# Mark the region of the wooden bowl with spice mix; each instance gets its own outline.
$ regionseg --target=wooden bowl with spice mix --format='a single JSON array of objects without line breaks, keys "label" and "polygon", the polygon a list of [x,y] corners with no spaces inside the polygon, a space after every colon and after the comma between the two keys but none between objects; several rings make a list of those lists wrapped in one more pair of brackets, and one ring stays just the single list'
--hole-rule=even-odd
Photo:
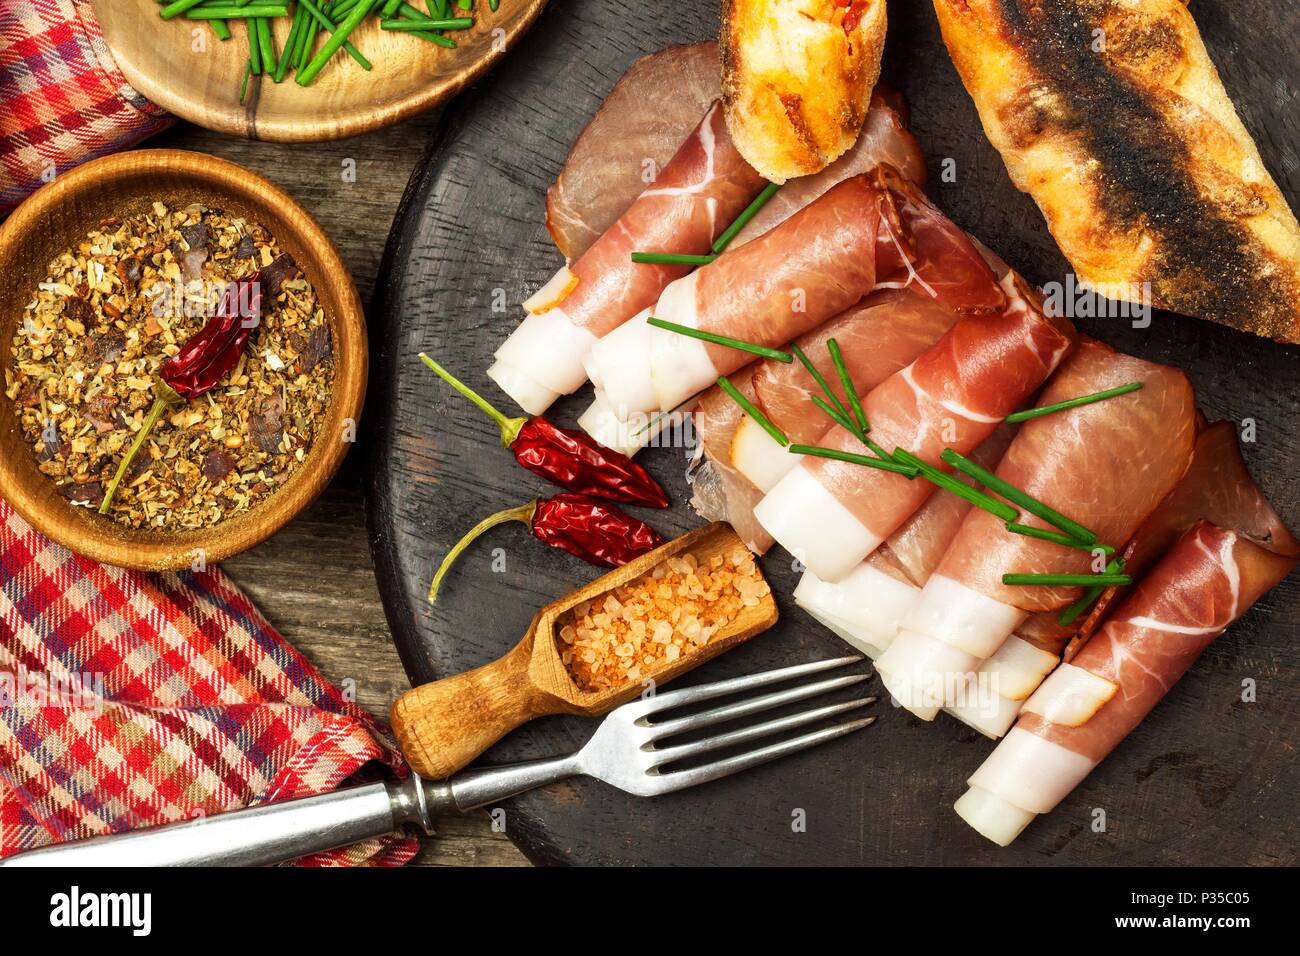
[{"label": "wooden bowl with spice mix", "polygon": [[139,150],[96,160],[56,178],[33,195],[0,226],[0,462],[0,493],[32,526],[73,551],[106,563],[144,570],[176,570],[222,560],[262,542],[298,514],[326,486],[355,438],[368,373],[366,334],[360,298],[335,248],[310,214],[277,187],[240,166],[202,154],[173,150]]}]

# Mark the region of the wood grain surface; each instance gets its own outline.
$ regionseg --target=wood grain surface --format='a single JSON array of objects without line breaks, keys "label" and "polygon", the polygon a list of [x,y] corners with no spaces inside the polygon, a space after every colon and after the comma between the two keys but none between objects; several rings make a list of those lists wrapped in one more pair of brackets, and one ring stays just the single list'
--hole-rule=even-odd
[{"label": "wood grain surface", "polygon": [[[182,18],[161,21],[156,0],[98,0],[95,9],[105,40],[126,79],[145,96],[191,122],[232,135],[283,142],[307,142],[351,136],[394,123],[445,101],[493,66],[533,22],[547,0],[504,0],[494,12],[485,1],[475,5],[472,29],[452,32],[458,48],[448,49],[405,33],[381,30],[378,20],[371,16],[354,31],[349,40],[374,66],[369,72],[342,51],[333,58],[308,87],[299,86],[290,75],[277,85],[267,76],[251,77],[243,103],[239,100],[248,55],[247,34],[243,22],[231,21],[232,39],[219,42],[205,23]],[[281,50],[290,28],[291,17],[274,19],[276,51]]]},{"label": "wood grain surface", "polygon": [[[324,495],[268,542],[222,564],[271,622],[335,683],[354,688],[357,701],[372,713],[385,716],[395,699],[410,687],[387,628],[370,558],[361,489],[364,449],[353,449]],[[269,178],[310,210],[334,241],[364,300],[370,299],[388,230],[408,178],[424,153],[438,120],[436,111],[364,136],[317,145],[257,143],[225,136],[183,123],[149,141],[148,145],[200,150],[235,161]],[[486,812],[442,819],[437,837],[425,838],[413,865],[526,865],[525,859],[502,832],[494,832]],[[345,174],[355,162],[355,180]],[[361,438],[369,421],[362,417]]]},{"label": "wood grain surface", "polygon": [[[517,305],[562,262],[543,228],[544,193],[578,132],[601,98],[635,58],[667,44],[708,38],[716,32],[716,4],[698,0],[664,11],[605,0],[555,0],[512,61],[456,104],[400,215],[377,297],[369,486],[374,552],[390,623],[409,672],[419,681],[458,672],[498,657],[519,637],[537,608],[595,575],[577,560],[544,550],[521,529],[502,529],[461,559],[432,610],[423,599],[436,561],[474,519],[543,491],[542,482],[514,468],[498,444],[495,427],[421,368],[415,353],[425,349],[474,386],[501,400],[483,374],[493,350],[521,316]],[[517,797],[503,806],[507,831],[533,860],[547,863],[1276,864],[1300,859],[1300,821],[1293,810],[1300,774],[1294,751],[1300,736],[1300,581],[1293,575],[1214,645],[1144,724],[1053,813],[1037,821],[1012,847],[1001,851],[960,822],[950,807],[991,746],[974,732],[945,717],[928,725],[882,703],[872,729],[751,773],[648,802],[584,780]],[[892,0],[884,78],[906,94],[931,173],[930,192],[951,216],[1037,282],[1061,281],[1067,270],[1031,200],[1015,191],[946,55],[928,1]],[[1119,319],[1081,318],[1080,327],[1122,349],[1188,370],[1207,415],[1244,423],[1249,463],[1282,516],[1300,522],[1296,408],[1300,387],[1300,352],[1203,322],[1158,313],[1146,329]],[[1289,75],[1300,51],[1281,9],[1263,0],[1203,0],[1194,6],[1205,40],[1262,153],[1294,207],[1300,199],[1300,132]],[[808,619],[788,598],[797,576],[778,549],[762,562],[782,604],[782,622],[772,631],[682,679],[686,684],[843,653],[843,645]],[[575,717],[547,717],[513,734],[486,755],[490,762],[560,753],[582,744],[594,724]],[[654,448],[643,459],[679,502],[687,499],[682,448]],[[677,534],[700,522],[682,505],[648,516],[664,534]],[[561,422],[570,422],[587,400],[581,393],[552,409]],[[1243,680],[1256,682],[1258,699],[1242,702]],[[1106,811],[1106,830],[1093,830],[1098,809]]]}]

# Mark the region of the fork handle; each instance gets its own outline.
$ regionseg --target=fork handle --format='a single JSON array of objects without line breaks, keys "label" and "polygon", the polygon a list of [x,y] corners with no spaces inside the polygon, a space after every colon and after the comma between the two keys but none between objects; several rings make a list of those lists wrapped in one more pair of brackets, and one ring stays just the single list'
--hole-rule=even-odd
[{"label": "fork handle", "polygon": [[176,823],[56,845],[15,855],[0,862],[2,867],[201,866],[257,866],[268,865],[395,832],[406,826],[417,826],[431,833],[434,816],[455,808],[447,783],[431,783],[410,774],[407,779],[359,786]]},{"label": "fork handle", "polygon": [[548,785],[582,773],[578,754],[463,771],[446,781],[457,810],[467,811],[485,806],[529,790]]},{"label": "fork handle", "polygon": [[391,724],[398,741],[412,768],[424,778],[435,780],[447,778],[474,760],[507,733],[537,716],[562,712],[565,704],[557,698],[540,690],[529,680],[528,667],[532,649],[531,633],[505,656],[489,664],[418,687],[402,695],[392,707]]}]

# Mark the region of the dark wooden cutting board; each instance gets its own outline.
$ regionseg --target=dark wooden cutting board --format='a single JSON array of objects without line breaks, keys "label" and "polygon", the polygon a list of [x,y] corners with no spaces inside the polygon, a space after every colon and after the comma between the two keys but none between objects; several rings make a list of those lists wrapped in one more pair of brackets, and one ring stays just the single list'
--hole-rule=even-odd
[{"label": "dark wooden cutting board", "polygon": [[[716,36],[716,3],[626,4],[610,0],[555,0],[494,76],[455,103],[410,185],[391,237],[378,301],[372,391],[364,430],[370,439],[369,513],[373,550],[390,625],[411,679],[421,682],[483,664],[512,646],[540,606],[595,576],[594,568],[541,546],[518,524],[491,532],[450,573],[436,610],[424,601],[431,573],[451,543],[479,517],[550,490],[512,464],[489,422],[422,368],[415,353],[425,349],[494,399],[503,399],[483,374],[492,351],[523,314],[516,306],[561,264],[543,225],[545,191],[586,119],[633,59],[669,44]],[[1300,577],[1293,575],[1214,645],[1146,722],[1052,814],[1037,821],[1011,848],[1001,850],[974,834],[950,809],[965,780],[991,750],[989,742],[945,716],[927,725],[881,701],[875,727],[824,747],[688,793],[642,801],[581,779],[516,798],[504,807],[507,834],[536,862],[675,864],[1294,863],[1300,851],[1298,743],[1300,739]],[[1031,201],[1014,189],[947,57],[928,1],[891,0],[885,79],[908,95],[913,128],[929,158],[932,194],[951,217],[1037,282],[1060,280],[1068,269]],[[1252,468],[1282,515],[1300,524],[1297,400],[1300,395],[1300,351],[1190,319],[1158,314],[1148,329],[1133,329],[1127,320],[1081,320],[1082,328],[1124,350],[1187,369],[1209,416],[1254,422],[1255,441],[1244,447]],[[1294,208],[1300,198],[1300,119],[1292,80],[1300,49],[1285,6],[1262,0],[1197,0],[1195,14],[1227,87]],[[776,628],[683,680],[706,680],[842,653],[845,646],[814,623],[788,599],[797,577],[779,548],[762,561],[784,613]],[[596,724],[575,718],[546,718],[514,734],[486,756],[496,762],[560,753],[580,747]],[[687,499],[682,449],[651,449],[643,460],[682,503]],[[651,518],[668,535],[700,522],[683,503]],[[553,415],[568,424],[589,399],[586,391],[556,405]],[[957,183],[938,179],[945,158],[956,160]],[[1257,702],[1241,700],[1246,680],[1257,684]],[[1106,813],[1105,833],[1091,828],[1098,807]]]}]

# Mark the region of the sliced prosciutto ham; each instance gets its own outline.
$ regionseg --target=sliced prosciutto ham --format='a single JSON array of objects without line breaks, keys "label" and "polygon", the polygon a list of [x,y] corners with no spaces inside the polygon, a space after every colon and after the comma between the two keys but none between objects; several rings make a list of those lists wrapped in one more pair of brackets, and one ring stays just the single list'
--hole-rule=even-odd
[{"label": "sliced prosciutto ham", "polygon": [[[871,555],[839,583],[820,581],[811,571],[805,572],[794,592],[796,603],[854,647],[876,659],[888,648],[897,634],[903,620],[960,527],[970,503],[954,494],[933,494]],[[984,468],[995,468],[1015,432],[1012,426],[1002,425],[969,456]]]},{"label": "sliced prosciutto ham", "polygon": [[559,175],[547,192],[546,225],[557,247],[570,262],[576,260],[610,228],[647,185],[646,176],[664,168],[710,106],[720,98],[720,65],[715,41],[671,46],[638,59],[614,86],[574,143]]},{"label": "sliced prosciutto ham", "polygon": [[[701,395],[693,421],[707,460],[693,475],[697,511],[710,520],[728,520],[755,553],[763,553],[773,542],[753,517],[753,509],[765,492],[799,459],[775,441],[716,385]],[[957,314],[910,290],[885,290],[874,293],[795,341],[842,402],[846,397],[826,346],[833,337],[841,347],[850,379],[863,395],[917,357],[957,321]],[[755,404],[794,442],[814,442],[825,428],[826,418],[810,399],[822,391],[803,364],[764,359],[749,365],[732,376],[732,382],[748,400]]]},{"label": "sliced prosciutto ham", "polygon": [[632,263],[631,253],[638,250],[693,254],[706,253],[713,241],[763,188],[764,181],[741,157],[728,135],[720,104],[715,102],[649,187],[644,190],[611,227],[569,267],[563,267],[547,285],[523,305],[529,314],[497,351],[487,375],[530,414],[541,414],[559,395],[573,392],[587,380],[583,363],[593,343],[654,303],[672,281],[685,275],[691,267]]},{"label": "sliced prosciutto ham", "polygon": [[[859,394],[865,394],[916,359],[958,321],[958,314],[919,292],[889,289],[871,293],[865,299],[795,341],[839,400],[846,404],[847,397],[827,346],[833,338],[841,349],[848,374]],[[830,421],[812,401],[813,396],[824,397],[821,388],[801,362],[784,363],[768,359],[757,363],[752,379],[755,404],[795,444],[817,443]],[[771,438],[758,423],[746,416],[739,422],[730,450],[730,463],[765,493],[800,460]]]},{"label": "sliced prosciutto ham", "polygon": [[[946,471],[939,457],[946,447],[966,454],[990,436],[1004,418],[1034,394],[1072,348],[1076,332],[1067,320],[1047,316],[1011,273],[1004,282],[1008,304],[1000,315],[964,318],[913,363],[888,379],[862,399],[873,440],[889,453],[899,447]],[[819,579],[834,583],[845,576],[916,511],[935,489],[929,482],[848,462],[808,457],[781,479],[755,510],[759,521],[779,543],[802,561]],[[861,453],[866,450],[854,435],[833,425],[817,443],[834,450]]]},{"label": "sliced prosciutto ham", "polygon": [[1148,715],[1209,644],[1288,574],[1298,560],[1294,542],[1287,533],[1283,551],[1253,540],[1244,533],[1201,522],[1187,530],[1070,663],[1060,666],[1028,701],[1016,725],[968,781],[971,789],[954,804],[959,815],[984,836],[1004,847],[1014,840],[1037,815],[1050,812]]},{"label": "sliced prosciutto ham", "polygon": [[[882,164],[869,174],[848,178],[759,238],[731,251],[666,288],[652,313],[659,319],[760,345],[780,347],[852,305],[886,279],[895,288],[912,286],[956,312],[975,314],[1001,311],[1007,298],[972,243],[895,170]],[[668,410],[751,360],[749,353],[654,327],[639,317],[615,330],[592,348],[587,369],[611,412],[604,420],[632,425],[651,412]]]},{"label": "sliced prosciutto ham", "polygon": [[[1124,549],[1125,572],[1138,579],[1166,551],[1178,537],[1201,519],[1238,531],[1276,551],[1288,553],[1300,549],[1249,474],[1237,443],[1234,425],[1220,421],[1201,430],[1197,437],[1190,466],[1173,490],[1141,526]],[[982,664],[973,683],[989,692],[969,695],[966,703],[945,707],[950,713],[996,740],[1008,731],[1024,703],[1063,656],[1067,663],[1103,622],[1127,589],[1109,588],[1086,615],[1069,626],[1060,626],[1055,611],[1032,614],[994,656]]]},{"label": "sliced prosciutto ham", "polygon": [[[1191,385],[1181,371],[1124,355],[1094,340],[1084,339],[1041,394],[1039,404],[1049,404],[1131,382],[1141,382],[1143,389],[1116,398],[1032,419],[1023,425],[997,470],[998,477],[1096,533],[1101,542],[1120,549],[1181,478],[1191,459],[1198,419]],[[1004,585],[1004,573],[1089,573],[1100,559],[1098,554],[1010,532],[1002,520],[978,508],[967,514],[959,533],[906,620],[901,634],[877,664],[886,686],[905,707],[928,721],[944,703],[962,702],[976,673],[1032,612],[1057,611],[1081,596],[1080,588]],[[1039,527],[1051,526],[1024,512],[1020,522]]]}]

